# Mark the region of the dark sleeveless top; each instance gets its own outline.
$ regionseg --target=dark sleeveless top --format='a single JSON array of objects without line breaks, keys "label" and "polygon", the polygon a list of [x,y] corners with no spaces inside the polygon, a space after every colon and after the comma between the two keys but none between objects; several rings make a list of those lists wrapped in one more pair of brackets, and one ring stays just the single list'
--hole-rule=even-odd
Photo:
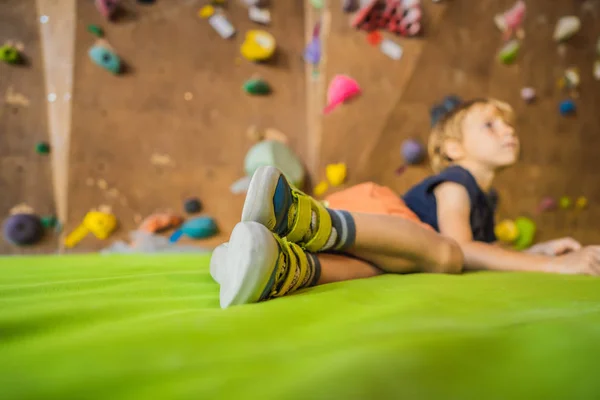
[{"label": "dark sleeveless top", "polygon": [[433,191],[436,186],[444,182],[454,182],[464,186],[468,193],[471,207],[470,212],[470,222],[473,238],[476,241],[491,243],[496,241],[496,237],[494,231],[494,217],[495,205],[494,199],[481,190],[476,181],[469,171],[459,166],[451,166],[437,175],[431,176],[409,190],[403,197],[406,204],[423,222],[428,224],[439,232],[439,228],[437,214],[437,203]]}]

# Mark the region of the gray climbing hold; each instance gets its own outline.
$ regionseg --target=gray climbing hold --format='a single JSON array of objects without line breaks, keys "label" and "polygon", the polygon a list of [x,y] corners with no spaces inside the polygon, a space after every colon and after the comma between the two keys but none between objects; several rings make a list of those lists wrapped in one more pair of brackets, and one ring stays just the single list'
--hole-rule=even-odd
[{"label": "gray climbing hold", "polygon": [[245,158],[245,171],[248,176],[252,176],[257,169],[262,166],[273,166],[279,169],[290,182],[295,186],[301,188],[304,182],[305,172],[301,162],[291,149],[282,142],[271,140],[260,142],[253,146],[248,152]]}]

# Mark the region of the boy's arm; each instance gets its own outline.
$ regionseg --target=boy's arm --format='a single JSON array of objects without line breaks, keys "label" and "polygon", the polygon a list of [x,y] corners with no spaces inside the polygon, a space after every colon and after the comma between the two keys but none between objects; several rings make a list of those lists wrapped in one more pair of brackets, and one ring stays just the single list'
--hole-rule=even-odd
[{"label": "boy's arm", "polygon": [[434,188],[434,193],[437,203],[438,225],[441,233],[452,238],[458,242],[464,254],[465,270],[528,271],[575,273],[587,273],[596,274],[600,273],[600,248],[596,246],[586,248],[578,252],[559,257],[551,257],[544,255],[508,250],[491,244],[473,241],[470,223],[470,201],[467,191],[462,185],[452,182],[445,182]]}]

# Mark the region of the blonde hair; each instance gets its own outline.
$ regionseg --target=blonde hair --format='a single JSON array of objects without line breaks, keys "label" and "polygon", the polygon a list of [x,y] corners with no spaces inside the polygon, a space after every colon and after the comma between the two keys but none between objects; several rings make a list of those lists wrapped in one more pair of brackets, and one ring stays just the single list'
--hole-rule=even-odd
[{"label": "blonde hair", "polygon": [[451,165],[453,161],[445,152],[445,143],[449,140],[462,140],[462,135],[463,123],[466,116],[473,108],[479,105],[493,105],[505,122],[512,125],[514,118],[513,108],[507,103],[494,99],[481,98],[468,101],[461,104],[443,116],[434,126],[430,134],[428,145],[428,152],[432,168],[436,174]]}]

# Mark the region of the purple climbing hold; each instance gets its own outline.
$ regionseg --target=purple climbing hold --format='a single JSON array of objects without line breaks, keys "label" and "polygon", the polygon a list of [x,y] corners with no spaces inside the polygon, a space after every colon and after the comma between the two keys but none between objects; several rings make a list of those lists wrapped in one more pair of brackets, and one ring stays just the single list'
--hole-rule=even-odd
[{"label": "purple climbing hold", "polygon": [[6,219],[3,225],[3,233],[6,240],[11,243],[17,245],[27,245],[34,244],[40,241],[44,234],[44,230],[40,218],[35,215],[29,214],[15,214]]},{"label": "purple climbing hold", "polygon": [[315,65],[319,64],[321,56],[321,46],[319,37],[314,37],[305,50],[304,55],[304,60],[308,63]]},{"label": "purple climbing hold", "polygon": [[406,164],[411,165],[419,164],[423,160],[425,156],[425,152],[424,147],[419,141],[413,139],[409,139],[404,141],[402,145],[401,152]]}]

